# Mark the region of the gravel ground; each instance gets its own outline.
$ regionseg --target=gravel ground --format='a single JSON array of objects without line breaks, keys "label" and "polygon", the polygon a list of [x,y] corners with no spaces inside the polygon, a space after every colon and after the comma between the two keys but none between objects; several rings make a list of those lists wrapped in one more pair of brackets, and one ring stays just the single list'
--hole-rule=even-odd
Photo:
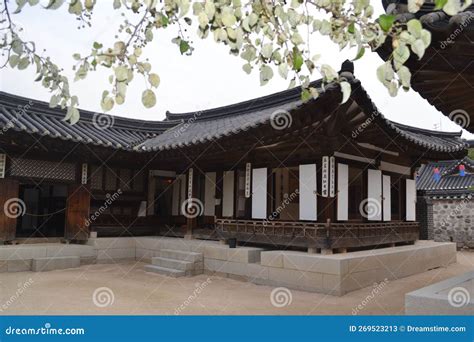
[{"label": "gravel ground", "polygon": [[446,268],[437,269],[398,280],[389,282],[375,294],[373,286],[352,292],[341,297],[291,290],[291,302],[282,307],[272,306],[271,295],[273,288],[221,277],[204,275],[188,278],[171,278],[143,272],[143,263],[104,264],[84,266],[74,269],[37,273],[30,272],[8,273],[0,273],[0,315],[22,314],[33,315],[81,315],[85,314],[168,315],[180,314],[217,315],[258,315],[262,314],[279,315],[351,315],[359,304],[358,315],[393,315],[404,314],[404,295],[409,292],[445,279],[474,269],[474,251],[458,252],[458,262]]}]

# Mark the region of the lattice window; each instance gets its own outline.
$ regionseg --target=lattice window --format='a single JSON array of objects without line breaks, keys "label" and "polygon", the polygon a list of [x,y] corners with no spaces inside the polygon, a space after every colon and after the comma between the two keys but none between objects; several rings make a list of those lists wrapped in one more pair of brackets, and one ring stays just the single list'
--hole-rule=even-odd
[{"label": "lattice window", "polygon": [[119,177],[120,179],[120,188],[124,191],[129,191],[131,188],[131,170],[129,169],[120,169]]},{"label": "lattice window", "polygon": [[94,189],[98,190],[102,190],[103,186],[103,167],[101,166],[92,165],[90,169],[90,178],[91,188]]},{"label": "lattice window", "polygon": [[4,154],[0,154],[0,178],[5,178],[6,158],[6,155]]},{"label": "lattice window", "polygon": [[144,172],[142,171],[137,171],[134,176],[133,183],[133,190],[139,192],[143,192],[144,188]]},{"label": "lattice window", "polygon": [[116,190],[117,188],[117,181],[116,170],[113,170],[109,168],[106,168],[105,175],[105,190]]},{"label": "lattice window", "polygon": [[76,166],[74,163],[58,162],[17,158],[12,158],[9,172],[11,176],[47,179],[67,181],[75,181],[76,177]]}]

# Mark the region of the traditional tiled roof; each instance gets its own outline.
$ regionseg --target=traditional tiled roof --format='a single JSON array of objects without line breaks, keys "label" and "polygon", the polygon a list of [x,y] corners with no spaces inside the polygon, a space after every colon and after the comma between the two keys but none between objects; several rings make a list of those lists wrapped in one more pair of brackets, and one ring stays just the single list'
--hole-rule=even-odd
[{"label": "traditional tiled roof", "polygon": [[117,117],[101,113],[96,113],[80,109],[81,116],[80,121],[73,126],[64,121],[65,111],[59,108],[50,108],[47,103],[5,93],[0,91],[0,129],[6,131],[10,129],[19,132],[77,142],[126,150],[130,150],[138,144],[163,132],[170,127],[176,124],[172,122],[154,122]]},{"label": "traditional tiled roof", "polygon": [[[301,87],[289,90],[247,101],[227,106],[196,112],[183,113],[179,114],[167,113],[167,120],[180,120],[181,124],[172,128],[160,135],[150,139],[141,144],[138,148],[145,150],[160,150],[173,149],[211,141],[228,136],[269,123],[273,113],[284,112],[290,112],[302,106],[301,95]],[[321,81],[313,82],[312,86],[316,88],[322,93],[324,92],[321,88]],[[326,92],[336,88],[334,84],[325,88]]]},{"label": "traditional tiled roof", "polygon": [[[474,160],[467,157],[463,158],[465,159],[457,160],[431,162],[422,166],[418,172],[417,183],[417,189],[423,191],[431,192],[446,195],[457,195],[468,190],[473,191],[474,183]],[[459,165],[465,165],[465,176],[461,176],[459,172]],[[435,168],[438,168],[440,176],[440,180],[436,180],[434,173]]]},{"label": "traditional tiled roof", "polygon": [[[424,56],[420,61],[413,55],[406,63],[412,73],[411,87],[438,110],[465,129],[474,132],[474,105],[472,95],[474,88],[474,66],[471,61],[474,53],[474,5],[469,6],[466,10],[451,17],[441,10],[435,10],[435,2],[430,0],[425,1],[418,13],[409,13],[407,6],[407,0],[381,0],[387,12],[395,15],[398,22],[404,23],[414,18],[419,19],[425,29],[430,30],[432,37],[430,46],[425,52]],[[392,45],[389,38],[377,51],[384,60],[389,60],[392,52]]]},{"label": "traditional tiled roof", "polygon": [[[147,152],[176,149],[216,140],[264,125],[270,125],[270,119],[274,113],[286,112],[291,113],[305,106],[312,111],[323,98],[339,101],[340,92],[338,83],[322,85],[321,81],[315,81],[311,85],[319,90],[319,98],[303,103],[301,99],[301,88],[296,88],[232,105],[202,111],[179,114],[168,113],[164,121],[148,121],[123,118],[81,110],[81,120],[73,126],[64,121],[64,111],[59,109],[50,109],[47,103],[34,101],[0,92],[0,129],[9,126],[15,131],[84,143],[132,151]],[[368,118],[373,117],[378,126],[390,137],[400,138],[409,146],[415,147],[419,150],[443,153],[463,153],[467,145],[461,138],[461,132],[453,133],[437,132],[411,127],[390,121],[380,113],[358,80],[353,76],[353,64],[345,62],[340,75],[352,84],[353,91],[349,100],[354,103],[362,115]]]}]

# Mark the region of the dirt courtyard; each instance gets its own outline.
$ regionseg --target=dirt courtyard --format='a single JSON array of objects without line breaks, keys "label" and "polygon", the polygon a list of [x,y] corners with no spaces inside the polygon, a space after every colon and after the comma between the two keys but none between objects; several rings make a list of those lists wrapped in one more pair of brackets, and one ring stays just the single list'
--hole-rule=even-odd
[{"label": "dirt courtyard", "polygon": [[350,315],[356,313],[362,315],[403,315],[405,293],[474,269],[474,252],[458,252],[458,262],[452,265],[394,281],[390,281],[376,291],[374,286],[355,291],[340,297],[294,290],[284,293],[283,305],[270,299],[274,288],[216,276],[201,275],[188,278],[170,278],[155,274],[147,273],[143,270],[144,263],[136,262],[116,264],[104,264],[83,266],[79,268],[38,273],[30,272],[0,273],[0,315],[81,315],[85,314],[168,315],[260,315]]}]

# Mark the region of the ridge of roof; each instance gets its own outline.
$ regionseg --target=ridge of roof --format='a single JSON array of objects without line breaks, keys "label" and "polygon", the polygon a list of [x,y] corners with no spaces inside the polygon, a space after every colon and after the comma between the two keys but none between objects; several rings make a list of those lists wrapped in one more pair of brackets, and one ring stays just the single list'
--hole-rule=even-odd
[{"label": "ridge of roof", "polygon": [[[198,120],[206,120],[240,115],[250,108],[253,110],[262,110],[275,107],[289,102],[299,100],[301,97],[301,88],[300,86],[260,97],[231,104],[204,110],[199,110],[191,112],[177,113],[173,113],[169,111],[166,112],[166,116],[167,120],[185,120],[194,117]],[[320,79],[310,83],[310,87],[314,87],[321,91],[322,87],[322,80]]]},{"label": "ridge of roof", "polygon": [[[109,121],[114,123],[114,127],[127,129],[142,130],[151,133],[160,133],[173,125],[176,125],[178,122],[160,120],[147,120],[128,118],[109,114],[101,112],[96,112],[88,110],[79,109],[81,117],[81,122],[94,122],[95,116],[99,115],[105,121]],[[25,110],[20,107],[28,105],[32,108],[28,109],[34,111],[35,107],[41,109],[41,115],[49,116],[63,120],[67,111],[59,107],[51,108],[47,102],[0,91],[0,106],[19,111]]]}]

